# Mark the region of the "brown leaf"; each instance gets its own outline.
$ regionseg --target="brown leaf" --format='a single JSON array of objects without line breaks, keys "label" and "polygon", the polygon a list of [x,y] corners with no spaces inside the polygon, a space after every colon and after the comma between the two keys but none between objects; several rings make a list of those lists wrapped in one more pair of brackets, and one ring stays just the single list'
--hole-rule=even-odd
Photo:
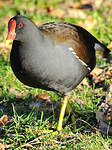
[{"label": "brown leaf", "polygon": [[40,93],[42,94],[37,94],[36,97],[37,100],[41,99],[45,99],[46,100],[50,99],[50,96],[46,93]]},{"label": "brown leaf", "polygon": [[8,116],[7,115],[3,115],[0,119],[0,126],[2,126],[6,123],[8,122]]},{"label": "brown leaf", "polygon": [[29,108],[33,108],[32,107],[36,109],[41,108],[39,109],[45,110],[43,109],[51,107],[52,102],[50,100],[50,96],[46,93],[40,93],[42,94],[37,94],[36,97],[37,102],[36,102],[32,104],[30,104]]},{"label": "brown leaf", "polygon": [[95,84],[101,83],[103,86],[104,78],[103,73],[104,69],[100,69],[96,67],[94,69],[90,74],[91,76],[92,74],[92,78]]},{"label": "brown leaf", "polygon": [[50,13],[50,14],[59,18],[61,18],[65,15],[65,11],[62,9],[55,9],[57,10],[52,10]]},{"label": "brown leaf", "polygon": [[[103,86],[107,86],[104,84],[104,81],[105,81],[105,77],[108,79],[112,78],[112,66],[109,67],[105,69],[99,69],[99,68],[95,67],[95,69],[89,74],[92,75],[93,80],[96,85],[97,83],[101,83]],[[104,87],[104,88],[106,88]],[[108,86],[108,85],[107,85]]]},{"label": "brown leaf", "polygon": [[52,106],[53,104],[53,108],[57,111],[59,110],[56,108],[60,108],[60,101],[56,102],[58,103],[54,103],[50,100],[50,96],[46,93],[43,93],[41,94],[36,95],[36,99],[37,101],[36,102],[29,105],[29,106],[30,109],[34,108],[35,109],[39,109],[43,111],[48,113],[51,112],[52,112]]},{"label": "brown leaf", "polygon": [[80,2],[67,1],[66,4],[67,7],[70,8],[75,8],[75,10],[78,6],[79,8]]},{"label": "brown leaf", "polygon": [[112,66],[110,66],[106,72],[105,74],[107,76],[105,77],[112,78]]},{"label": "brown leaf", "polygon": [[108,116],[107,115],[106,120],[112,121],[112,116]]},{"label": "brown leaf", "polygon": [[0,143],[0,150],[5,150],[5,145],[4,145]]},{"label": "brown leaf", "polygon": [[68,17],[73,18],[80,18],[84,19],[88,16],[86,14],[83,10],[73,9],[68,9],[67,14]]},{"label": "brown leaf", "polygon": [[112,40],[109,45],[107,47],[110,49],[112,49]]},{"label": "brown leaf", "polygon": [[94,7],[98,9],[99,8],[100,8],[103,2],[103,0],[93,0],[94,6]]},{"label": "brown leaf", "polygon": [[96,24],[96,20],[94,19],[92,18],[94,17],[88,16],[87,16],[85,21],[83,22],[79,22],[78,25],[88,30],[89,31],[91,31]]},{"label": "brown leaf", "polygon": [[104,69],[102,69],[95,67],[93,71],[92,70],[91,75],[96,76],[100,76],[98,75],[102,74],[103,70]]},{"label": "brown leaf", "polygon": [[46,9],[48,13],[52,13],[53,9],[53,6],[48,6],[50,7],[46,7]]}]

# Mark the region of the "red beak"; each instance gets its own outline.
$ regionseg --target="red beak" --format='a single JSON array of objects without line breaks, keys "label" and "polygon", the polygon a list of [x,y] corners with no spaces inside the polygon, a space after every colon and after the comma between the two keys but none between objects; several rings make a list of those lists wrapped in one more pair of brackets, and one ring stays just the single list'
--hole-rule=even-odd
[{"label": "red beak", "polygon": [[17,20],[13,19],[9,21],[8,28],[8,34],[6,40],[10,40],[10,39],[14,40],[16,36],[15,30],[16,26],[16,21]]},{"label": "red beak", "polygon": [[10,32],[9,32],[7,36],[6,40],[10,40],[10,39],[14,40],[16,36],[16,33]]}]

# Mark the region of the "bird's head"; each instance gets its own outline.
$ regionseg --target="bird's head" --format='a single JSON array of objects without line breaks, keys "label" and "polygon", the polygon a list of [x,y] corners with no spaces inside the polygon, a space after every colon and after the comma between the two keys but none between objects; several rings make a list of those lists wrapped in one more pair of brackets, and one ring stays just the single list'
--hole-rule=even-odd
[{"label": "bird's head", "polygon": [[36,25],[30,20],[27,18],[23,16],[16,16],[12,18],[11,18],[8,23],[8,34],[6,40],[7,42],[5,43],[8,43],[8,41],[13,40],[17,40],[21,41],[28,40],[29,37],[30,39],[30,35],[33,34],[33,30],[37,29]]}]

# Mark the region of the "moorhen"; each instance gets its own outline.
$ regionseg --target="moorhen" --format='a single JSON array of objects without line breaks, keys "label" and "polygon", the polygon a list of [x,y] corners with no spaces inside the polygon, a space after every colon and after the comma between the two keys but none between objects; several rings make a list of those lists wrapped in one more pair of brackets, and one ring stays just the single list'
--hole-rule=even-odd
[{"label": "moorhen", "polygon": [[95,66],[96,62],[95,49],[103,50],[105,53],[110,51],[85,29],[79,26],[67,23],[61,22],[52,22],[44,24],[40,26],[36,26],[33,22],[26,17],[22,16],[15,16],[9,20],[8,27],[8,35],[6,39],[7,40],[11,39],[15,41],[13,41],[12,48],[10,56],[11,66],[14,73],[17,78],[24,84],[35,88],[39,88],[52,91],[57,92],[62,94],[64,98],[61,108],[58,125],[57,129],[58,131],[62,130],[62,124],[64,116],[65,111],[68,107],[68,113],[70,108],[68,104],[68,96],[74,88],[76,88],[79,83],[92,71]]}]

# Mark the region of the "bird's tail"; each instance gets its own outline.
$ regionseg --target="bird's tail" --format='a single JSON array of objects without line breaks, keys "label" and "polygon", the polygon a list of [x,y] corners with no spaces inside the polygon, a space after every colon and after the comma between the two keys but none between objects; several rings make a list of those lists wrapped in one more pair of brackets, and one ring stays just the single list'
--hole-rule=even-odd
[{"label": "bird's tail", "polygon": [[104,45],[102,43],[98,42],[99,43],[95,43],[95,48],[94,46],[95,50],[103,51],[101,52],[105,53],[103,54],[108,53],[110,52],[110,49],[109,49]]}]

